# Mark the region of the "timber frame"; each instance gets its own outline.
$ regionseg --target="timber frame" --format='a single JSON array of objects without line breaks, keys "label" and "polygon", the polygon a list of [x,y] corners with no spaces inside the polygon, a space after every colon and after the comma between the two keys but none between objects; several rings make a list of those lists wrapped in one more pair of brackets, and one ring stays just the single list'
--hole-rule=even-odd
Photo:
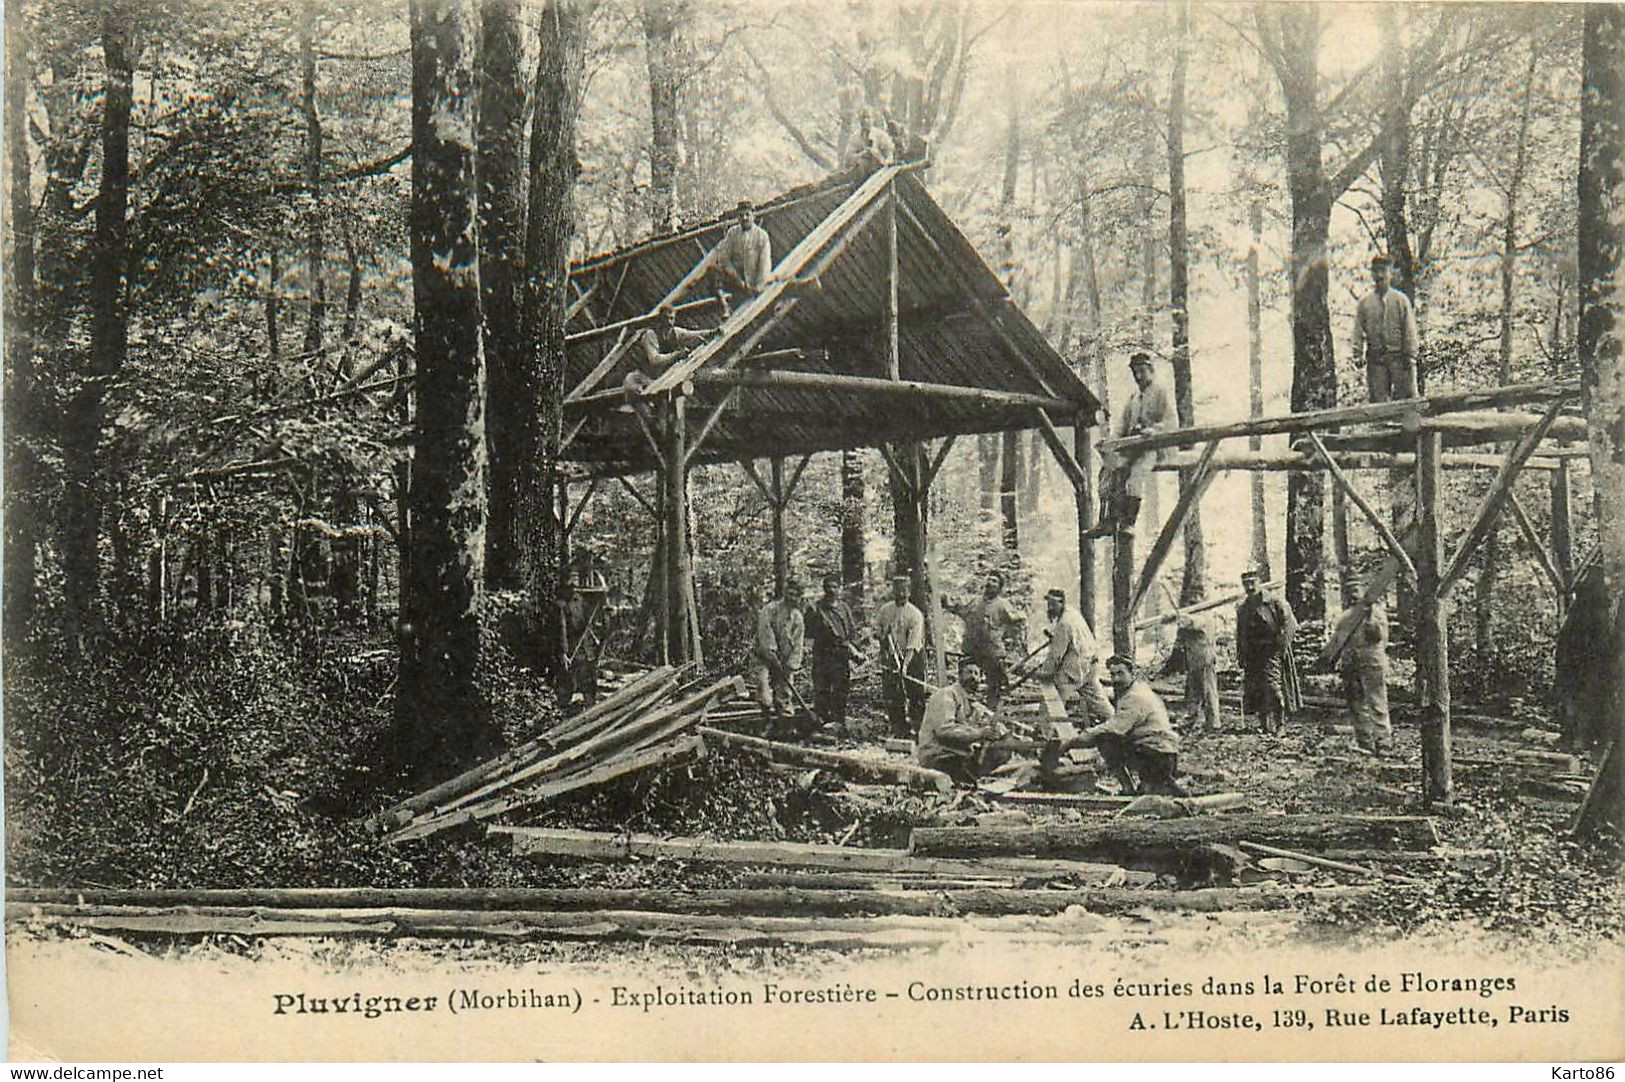
[{"label": "timber frame", "polygon": [[[1508,511],[1556,594],[1560,610],[1574,586],[1569,464],[1583,455],[1584,422],[1569,412],[1582,394],[1577,383],[1546,382],[1321,409],[1101,441],[1103,451],[1161,454],[1156,470],[1182,470],[1181,496],[1154,540],[1136,579],[1134,530],[1119,528],[1113,539],[1113,639],[1116,652],[1133,655],[1135,632],[1165,621],[1134,619],[1206,485],[1219,470],[1320,470],[1330,475],[1336,496],[1352,501],[1386,548],[1387,559],[1365,585],[1361,601],[1379,599],[1402,574],[1416,586],[1418,696],[1422,712],[1422,801],[1427,805],[1451,803],[1449,655],[1446,622],[1448,596],[1503,511]],[[1495,469],[1490,485],[1448,557],[1441,503],[1442,479],[1446,469]],[[1396,485],[1395,501],[1414,499],[1414,512],[1403,508],[1399,521],[1391,525],[1365,500],[1346,475],[1353,470],[1375,470],[1413,479],[1410,493]],[[1549,550],[1515,495],[1513,482],[1529,467],[1550,473],[1553,511]],[[1290,452],[1217,453],[1223,440],[1277,434],[1294,438]],[[1322,665],[1333,660],[1359,625],[1354,620],[1339,627],[1320,657]],[[1457,446],[1513,440],[1505,454],[1443,451],[1446,443]],[[1201,443],[1199,456],[1167,455]]]},{"label": "timber frame", "polygon": [[[959,435],[1038,429],[1075,487],[1080,525],[1094,520],[1093,480],[1084,467],[1100,403],[1010,299],[1004,285],[914,176],[925,161],[837,175],[761,204],[756,216],[773,242],[774,268],[760,294],[722,298],[709,272],[729,221],[719,219],[582,261],[571,270],[559,507],[567,541],[598,482],[616,477],[659,526],[642,620],[655,618],[661,661],[678,663],[703,660],[692,568],[686,483],[694,468],[737,465],[760,491],[771,514],[775,589],[791,576],[783,517],[813,454],[873,447],[886,459],[903,532],[896,540],[893,564],[910,574],[941,672],[942,650],[927,559],[926,514],[931,486]],[[713,334],[643,387],[629,387],[624,378],[641,355],[643,332],[669,304],[682,325]],[[1092,619],[1093,553],[1080,544],[1081,596]],[[645,495],[629,478],[644,472],[656,476],[653,495]],[[567,498],[571,483],[589,486],[579,503]],[[1075,431],[1071,450],[1059,432],[1065,426]]]}]

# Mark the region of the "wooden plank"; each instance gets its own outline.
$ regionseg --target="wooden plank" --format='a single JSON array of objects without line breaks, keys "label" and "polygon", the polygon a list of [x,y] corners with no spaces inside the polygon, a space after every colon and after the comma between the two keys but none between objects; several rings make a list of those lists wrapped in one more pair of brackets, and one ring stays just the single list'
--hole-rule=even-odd
[{"label": "wooden plank", "polygon": [[1125,618],[1130,621],[1151,590],[1161,566],[1172,548],[1174,542],[1214,476],[1211,464],[1219,444],[1216,439],[1206,445],[1188,482],[1183,488],[1173,511],[1159,533],[1141,571],[1138,585],[1130,600]]},{"label": "wooden plank", "polygon": [[1080,488],[1088,485],[1088,477],[1084,468],[1073,456],[1061,439],[1058,431],[1045,411],[1039,408],[1032,413],[1038,424],[1039,432],[1076,492]]},{"label": "wooden plank", "polygon": [[1041,695],[1045,716],[1052,721],[1064,721],[1068,716],[1064,702],[1057,688],[1051,681],[1037,681],[1036,685]]},{"label": "wooden plank", "polygon": [[1418,885],[1423,881],[1312,854],[1243,840],[1237,843],[1237,847],[1248,853],[1295,860],[1319,867],[1356,874],[1362,877]]},{"label": "wooden plank", "polygon": [[980,860],[943,859],[915,856],[903,850],[844,847],[787,842],[723,841],[679,837],[663,838],[648,835],[595,833],[583,831],[498,825],[489,828],[490,835],[511,837],[515,855],[565,857],[591,860],[658,859],[708,863],[820,868],[835,870],[933,875],[1015,875],[1036,879],[1073,877],[1085,880],[1108,880],[1121,876],[1123,869],[1112,865],[1074,861],[1003,858]]},{"label": "wooden plank", "polygon": [[[1218,471],[1320,472],[1324,467],[1318,454],[1293,450],[1223,452],[1215,457],[1213,468]],[[1415,453],[1339,449],[1333,436],[1324,436],[1330,453],[1341,469],[1348,471],[1412,471],[1415,466]],[[1484,469],[1499,469],[1503,461],[1502,455],[1476,452],[1445,452],[1440,463],[1445,470]],[[1529,459],[1523,468],[1554,471],[1563,468],[1563,460],[1551,453],[1554,449],[1548,447]],[[1178,472],[1194,466],[1197,456],[1181,454],[1157,463],[1153,468],[1160,472]]]},{"label": "wooden plank", "polygon": [[1400,563],[1402,569],[1413,583],[1416,578],[1416,567],[1384,518],[1376,512],[1356,489],[1349,478],[1345,475],[1318,435],[1312,431],[1306,434],[1318,456],[1335,482],[1363,514],[1388,549],[1392,557]]},{"label": "wooden plank", "polygon": [[947,774],[908,763],[874,759],[768,740],[752,736],[702,726],[698,732],[708,740],[755,752],[777,762],[806,766],[828,768],[846,776],[855,776],[862,780],[894,782],[944,793],[951,791],[953,783]]},{"label": "wooden plank", "polygon": [[1531,427],[1508,453],[1504,465],[1492,482],[1452,559],[1439,578],[1439,592],[1446,595],[1465,571],[1468,560],[1489,531],[1512,489],[1522,465],[1532,454],[1563,408],[1562,400],[1551,404],[1538,423]]},{"label": "wooden plank", "polygon": [[1552,586],[1557,597],[1561,600],[1567,589],[1567,583],[1542,540],[1531,519],[1515,492],[1508,492],[1508,506],[1521,533],[1534,554],[1548,581]]},{"label": "wooden plank", "polygon": [[914,401],[933,400],[971,405],[992,411],[1008,411],[1013,415],[1039,410],[1067,413],[1076,409],[1076,404],[1068,400],[1045,395],[951,384],[909,380],[894,380],[837,373],[790,371],[719,371],[708,369],[695,374],[693,381],[698,385],[719,385],[752,389],[791,391],[830,391],[865,398],[896,398]]},{"label": "wooden plank", "polygon": [[1074,457],[1083,472],[1082,484],[1074,489],[1075,512],[1078,531],[1079,604],[1081,612],[1093,633],[1099,630],[1096,590],[1096,556],[1093,543],[1085,535],[1097,520],[1098,504],[1093,471],[1093,438],[1092,419],[1085,410],[1074,416]]},{"label": "wooden plank", "polygon": [[732,404],[736,401],[738,394],[737,387],[728,390],[707,415],[691,440],[685,454],[685,464],[692,465],[694,459],[707,438]]}]

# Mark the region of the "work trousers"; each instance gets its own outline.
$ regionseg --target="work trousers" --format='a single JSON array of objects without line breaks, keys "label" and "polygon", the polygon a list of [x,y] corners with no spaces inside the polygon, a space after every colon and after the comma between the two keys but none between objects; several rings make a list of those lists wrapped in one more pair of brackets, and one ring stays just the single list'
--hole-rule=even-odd
[{"label": "work trousers", "polygon": [[1377,750],[1386,745],[1392,736],[1386,684],[1386,665],[1380,658],[1374,660],[1356,658],[1344,664],[1342,671],[1345,695],[1351,716],[1357,743],[1366,749]]},{"label": "work trousers", "polygon": [[1205,643],[1198,645],[1187,638],[1184,652],[1186,668],[1185,692],[1186,716],[1201,727],[1211,730],[1220,729],[1221,717],[1215,658],[1210,644]]},{"label": "work trousers", "polygon": [[755,673],[755,683],[758,702],[764,711],[775,716],[784,716],[793,713],[793,707],[789,679],[780,679],[765,665],[758,664]]},{"label": "work trousers", "polygon": [[984,678],[985,700],[991,710],[997,711],[1002,701],[1008,682],[1003,660],[995,655],[981,654],[973,654],[970,659],[981,669]]},{"label": "work trousers", "polygon": [[850,664],[846,653],[822,654],[815,652],[812,657],[813,710],[823,721],[844,729],[846,722],[846,712],[850,681]]},{"label": "work trousers", "polygon": [[1369,399],[1372,403],[1408,398],[1418,397],[1418,386],[1414,363],[1400,352],[1385,352],[1372,350],[1367,353],[1366,365]]},{"label": "work trousers", "polygon": [[925,682],[925,663],[923,655],[917,653],[907,666],[906,673],[913,680],[905,680],[902,675],[892,671],[882,671],[882,687],[890,729],[894,735],[908,739],[915,738],[924,715],[927,692]]},{"label": "work trousers", "polygon": [[1103,721],[1113,717],[1114,709],[1098,676],[1098,665],[1093,665],[1080,682],[1076,681],[1063,674],[1058,674],[1050,680],[1070,714],[1074,703],[1081,703],[1087,716],[1095,721]]},{"label": "work trousers", "polygon": [[1096,746],[1108,768],[1112,770],[1127,792],[1182,796],[1190,795],[1177,782],[1178,766],[1178,754],[1141,748],[1119,734],[1104,733],[1099,736]]},{"label": "work trousers", "polygon": [[980,745],[964,751],[943,747],[934,749],[920,757],[920,766],[947,774],[955,783],[974,786],[978,779],[987,775],[1011,759],[1014,754],[1007,749],[988,749]]}]

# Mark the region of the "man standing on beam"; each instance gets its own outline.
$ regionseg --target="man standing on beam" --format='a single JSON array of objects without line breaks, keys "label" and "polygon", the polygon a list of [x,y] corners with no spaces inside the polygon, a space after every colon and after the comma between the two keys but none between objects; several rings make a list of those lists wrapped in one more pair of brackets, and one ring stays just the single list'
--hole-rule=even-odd
[{"label": "man standing on beam", "polygon": [[1391,265],[1387,256],[1380,253],[1370,259],[1370,270],[1374,289],[1358,302],[1354,329],[1353,356],[1365,359],[1370,401],[1374,403],[1419,396],[1415,362],[1418,342],[1418,330],[1410,298],[1390,285]]},{"label": "man standing on beam", "polygon": [[[1092,539],[1107,537],[1119,530],[1130,531],[1136,522],[1146,484],[1156,483],[1152,471],[1163,452],[1108,452],[1104,457],[1101,474],[1103,517],[1082,536]],[[1168,430],[1176,423],[1173,395],[1156,377],[1151,354],[1142,350],[1131,355],[1130,369],[1137,386],[1113,425],[1113,437],[1124,438]]]}]

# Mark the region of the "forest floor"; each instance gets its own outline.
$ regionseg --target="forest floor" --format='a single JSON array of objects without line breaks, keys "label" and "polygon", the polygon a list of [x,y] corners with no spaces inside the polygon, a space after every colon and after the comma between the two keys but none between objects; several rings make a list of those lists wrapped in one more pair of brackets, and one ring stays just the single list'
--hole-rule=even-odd
[{"label": "forest floor", "polygon": [[[355,651],[330,650],[296,681],[285,667],[245,673],[237,660],[157,677],[158,666],[104,665],[88,683],[14,679],[7,695],[6,878],[11,887],[519,886],[720,888],[738,885],[740,870],[660,860],[583,864],[514,857],[500,839],[453,833],[399,846],[382,845],[361,821],[409,791],[370,777],[364,762],[387,729],[390,659],[357,643]],[[1357,896],[1305,901],[1293,910],[1264,914],[1137,913],[1118,917],[1071,914],[1078,934],[1125,944],[1207,937],[1219,929],[1250,940],[1355,943],[1418,936],[1484,936],[1580,956],[1625,932],[1625,897],[1609,856],[1565,837],[1577,800],[1525,791],[1515,770],[1460,770],[1454,807],[1437,819],[1443,844],[1456,858],[1402,869],[1421,883],[1383,882]],[[557,800],[523,822],[589,830],[903,848],[916,825],[966,825],[1012,807],[980,792],[940,795],[867,786],[855,800],[838,778],[770,765],[744,753],[718,747],[701,762],[651,771]],[[1418,814],[1420,752],[1413,714],[1398,705],[1393,755],[1377,760],[1354,752],[1352,737],[1326,731],[1347,718],[1323,706],[1308,706],[1282,734],[1187,732],[1180,764],[1194,793],[1240,792],[1255,811]],[[609,944],[505,943],[456,947],[458,956],[616,958],[624,949]],[[1530,743],[1517,728],[1461,729],[1453,735],[1458,758],[1503,760]],[[859,688],[849,748],[876,749],[883,723],[868,688]],[[277,954],[304,948],[217,936],[207,944],[160,943],[157,948]],[[1265,877],[1289,888],[1359,882],[1338,871],[1272,871]],[[1034,824],[1078,818],[1078,809],[1022,809]],[[80,704],[105,688],[118,709],[94,717]],[[23,926],[10,933],[44,943],[76,933]],[[354,942],[323,948],[360,958],[391,946]],[[201,687],[216,701],[206,720],[187,716]],[[218,680],[242,697],[235,710],[220,710]],[[712,965],[733,966],[730,948],[705,948]],[[425,941],[399,941],[432,957],[450,948]]]}]

